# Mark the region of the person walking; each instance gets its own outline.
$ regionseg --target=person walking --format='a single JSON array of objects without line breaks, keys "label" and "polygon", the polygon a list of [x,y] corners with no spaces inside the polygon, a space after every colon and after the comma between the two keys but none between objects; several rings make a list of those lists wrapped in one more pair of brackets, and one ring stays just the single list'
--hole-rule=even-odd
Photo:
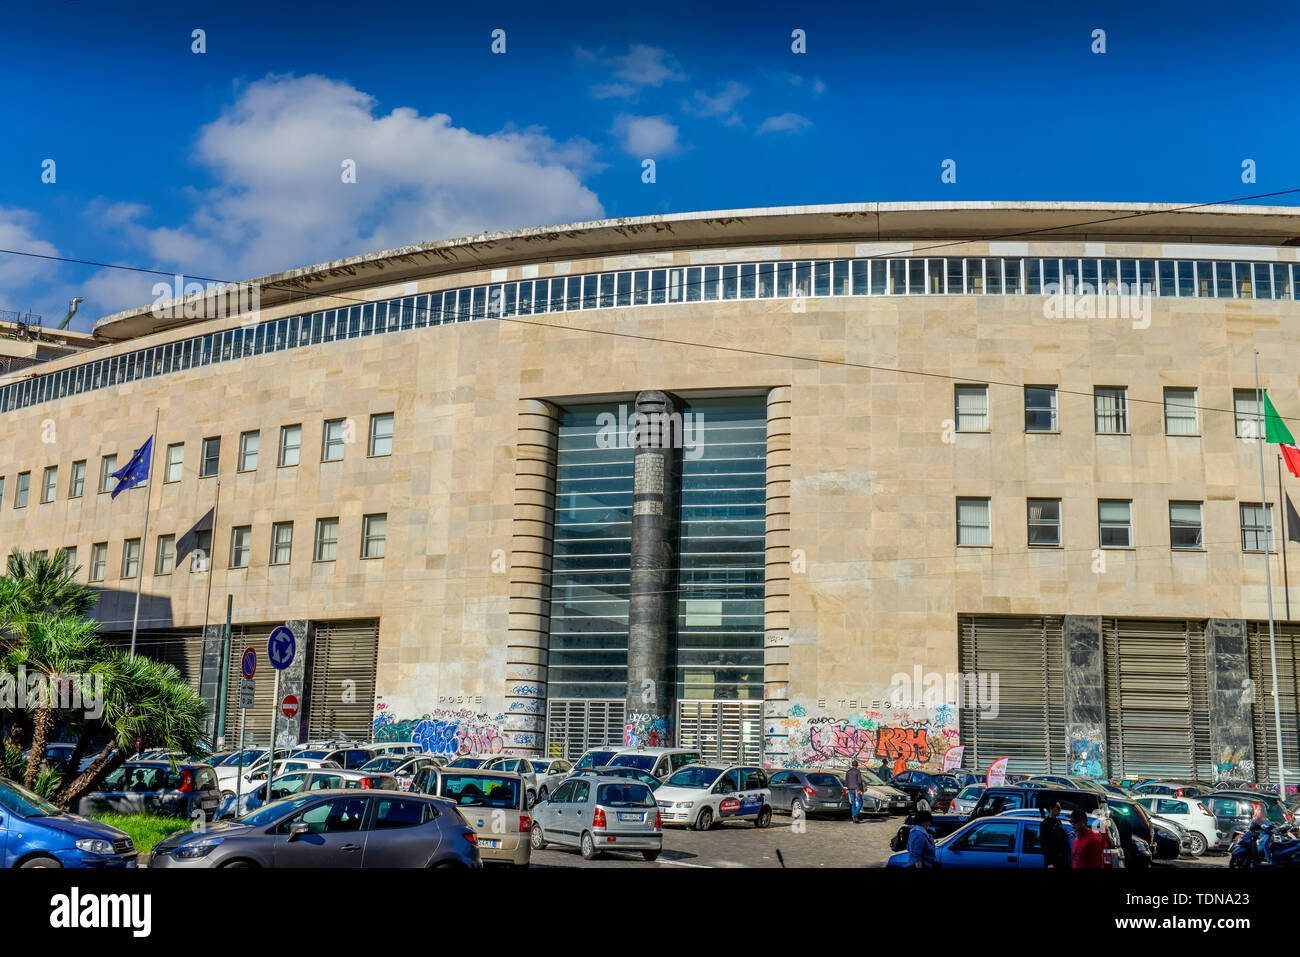
[{"label": "person walking", "polygon": [[1071,867],[1071,849],[1069,837],[1059,819],[1061,807],[1058,801],[1053,801],[1045,812],[1039,827],[1039,837],[1046,868],[1067,869]]},{"label": "person walking", "polygon": [[933,818],[929,810],[921,810],[914,815],[913,826],[909,829],[907,845],[908,857],[908,867],[923,868],[932,868],[936,866],[937,858],[934,839],[927,829]]},{"label": "person walking", "polygon": [[906,759],[900,751],[900,753],[893,764],[892,773],[892,777],[896,777],[908,770],[908,764]]},{"label": "person walking", "polygon": [[1106,866],[1104,853],[1109,847],[1109,840],[1105,835],[1094,830],[1089,826],[1087,812],[1077,808],[1071,812],[1071,823],[1075,834],[1070,865],[1074,868],[1102,868]]},{"label": "person walking", "polygon": [[859,815],[861,807],[861,795],[863,788],[863,778],[858,766],[858,761],[854,759],[845,777],[845,784],[850,803],[851,817],[854,824],[859,823]]}]

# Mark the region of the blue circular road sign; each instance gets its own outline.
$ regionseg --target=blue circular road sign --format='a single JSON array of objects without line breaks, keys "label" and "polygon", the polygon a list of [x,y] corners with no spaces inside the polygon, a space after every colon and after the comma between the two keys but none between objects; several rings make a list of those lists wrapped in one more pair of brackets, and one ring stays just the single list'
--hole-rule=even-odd
[{"label": "blue circular road sign", "polygon": [[278,626],[269,636],[267,653],[271,664],[278,670],[283,670],[293,661],[295,654],[295,640],[293,632],[287,626]]},{"label": "blue circular road sign", "polygon": [[250,648],[244,652],[241,663],[243,676],[248,679],[252,679],[256,673],[257,658],[255,650]]}]

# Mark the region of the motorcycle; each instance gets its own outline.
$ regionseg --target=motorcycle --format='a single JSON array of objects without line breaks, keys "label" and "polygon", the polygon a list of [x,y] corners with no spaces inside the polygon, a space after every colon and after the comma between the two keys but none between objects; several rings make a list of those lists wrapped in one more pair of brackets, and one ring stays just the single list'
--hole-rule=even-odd
[{"label": "motorcycle", "polygon": [[[1265,826],[1255,823],[1235,840],[1230,850],[1229,868],[1254,868],[1293,867],[1300,866],[1300,839],[1277,839],[1277,826],[1270,824]],[[1292,829],[1286,828],[1287,833]]]}]

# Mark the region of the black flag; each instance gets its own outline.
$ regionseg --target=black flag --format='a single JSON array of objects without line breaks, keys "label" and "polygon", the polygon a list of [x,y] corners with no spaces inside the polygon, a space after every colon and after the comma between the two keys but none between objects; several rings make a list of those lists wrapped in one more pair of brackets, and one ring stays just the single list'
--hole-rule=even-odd
[{"label": "black flag", "polygon": [[[174,567],[179,567],[185,558],[199,547],[200,532],[207,532],[209,541],[207,548],[211,550],[210,535],[213,527],[214,509],[209,509],[207,513],[189,530],[183,534],[177,542],[174,563]],[[205,560],[209,559],[211,555],[204,555]]]},{"label": "black flag", "polygon": [[1300,542],[1300,517],[1288,494],[1284,494],[1285,500],[1285,507],[1286,537],[1288,541]]}]

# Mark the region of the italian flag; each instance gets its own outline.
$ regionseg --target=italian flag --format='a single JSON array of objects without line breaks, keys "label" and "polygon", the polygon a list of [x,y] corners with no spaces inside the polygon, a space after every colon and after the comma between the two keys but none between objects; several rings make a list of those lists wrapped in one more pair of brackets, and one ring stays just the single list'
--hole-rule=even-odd
[{"label": "italian flag", "polygon": [[1265,416],[1265,438],[1267,442],[1279,444],[1280,450],[1289,470],[1293,476],[1300,477],[1300,447],[1297,447],[1294,437],[1273,405],[1266,392],[1264,392]]}]

